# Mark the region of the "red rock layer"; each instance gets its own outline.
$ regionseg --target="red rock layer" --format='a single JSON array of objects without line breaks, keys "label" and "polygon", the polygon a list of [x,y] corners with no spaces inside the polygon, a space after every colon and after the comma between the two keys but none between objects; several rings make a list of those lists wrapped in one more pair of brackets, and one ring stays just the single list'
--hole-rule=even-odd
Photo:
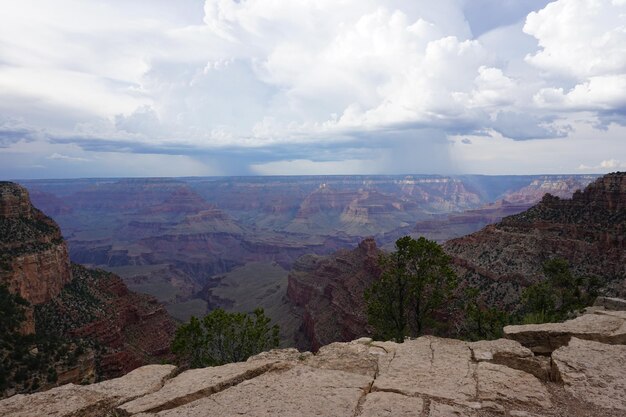
[{"label": "red rock layer", "polygon": [[65,294],[50,301],[46,306],[61,324],[62,333],[72,338],[80,338],[95,341],[105,348],[97,359],[100,377],[110,378],[122,375],[139,366],[159,360],[170,358],[170,346],[176,326],[174,321],[167,313],[163,306],[150,296],[137,294],[129,290],[118,276],[102,271],[92,271],[73,263],[72,270],[75,281],[72,285],[79,285],[84,289],[72,294],[86,294],[83,299]]},{"label": "red rock layer", "polygon": [[[95,359],[63,371],[59,376],[61,382],[81,382],[94,372],[93,361],[100,377],[115,377],[148,363],[168,358],[170,346],[176,326],[173,320],[162,306],[153,297],[132,293],[118,276],[100,271],[91,271],[81,266],[70,264],[67,248],[56,223],[31,205],[28,192],[19,185],[3,182],[0,187],[0,283],[6,284],[10,291],[18,293],[33,305],[26,313],[27,319],[23,327],[24,332],[61,336],[68,340],[87,339],[101,346]],[[32,314],[36,305],[37,314]]]},{"label": "red rock layer", "polygon": [[[71,280],[70,265],[67,247],[61,236],[58,226],[50,219],[31,205],[27,190],[15,183],[3,182],[0,185],[0,282],[8,287],[9,291],[16,293],[33,305],[37,305],[48,301],[59,294],[65,284]],[[27,318],[22,328],[24,333],[29,334],[34,332],[33,310],[29,309],[26,313]]]},{"label": "red rock layer", "polygon": [[50,219],[31,205],[27,190],[17,184],[0,182],[0,249],[2,264],[0,271],[0,282],[8,286],[9,290],[20,295],[32,304],[40,304],[51,299],[59,293],[65,284],[71,280],[67,247],[61,236],[58,226]]},{"label": "red rock layer", "polygon": [[302,330],[307,339],[301,347],[316,350],[328,343],[339,341],[348,341],[368,334],[367,318],[363,295],[364,291],[379,276],[378,259],[380,252],[373,238],[363,240],[353,251],[343,249],[325,257],[306,255],[297,260],[289,275],[288,282],[287,297],[298,309],[303,321]]}]

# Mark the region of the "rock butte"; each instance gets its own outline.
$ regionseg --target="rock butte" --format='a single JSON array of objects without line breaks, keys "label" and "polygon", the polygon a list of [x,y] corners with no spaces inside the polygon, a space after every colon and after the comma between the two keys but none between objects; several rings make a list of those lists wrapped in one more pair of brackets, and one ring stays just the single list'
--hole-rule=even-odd
[{"label": "rock butte", "polygon": [[[567,322],[532,326],[510,326],[506,328],[507,337],[527,336],[521,343],[510,339],[470,342],[426,336],[400,344],[361,338],[348,343],[334,343],[324,346],[315,354],[289,349],[266,351],[244,362],[209,368],[188,370],[180,373],[171,365],[148,365],[117,379],[84,386],[70,384],[30,395],[17,395],[0,402],[0,416],[28,417],[51,415],[59,417],[132,416],[150,417],[205,416],[369,416],[472,417],[504,416],[519,417],[622,417],[626,415],[626,346],[624,342],[611,344],[599,333],[585,333],[583,340],[577,325],[584,319],[585,326],[597,322],[600,330],[605,317],[612,317],[626,325],[626,317],[622,311],[608,310],[603,306],[595,306],[580,318]],[[537,356],[523,344],[535,346],[532,335],[542,338],[546,331],[568,336],[549,356]],[[619,299],[606,305],[621,305]]]}]

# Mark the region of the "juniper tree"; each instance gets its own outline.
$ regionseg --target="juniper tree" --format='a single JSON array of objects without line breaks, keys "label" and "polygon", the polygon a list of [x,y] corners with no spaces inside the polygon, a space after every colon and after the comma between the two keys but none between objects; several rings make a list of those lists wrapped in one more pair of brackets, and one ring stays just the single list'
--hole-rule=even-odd
[{"label": "juniper tree", "polygon": [[379,280],[375,281],[365,294],[367,303],[368,321],[375,328],[376,336],[385,339],[392,339],[402,343],[406,336],[420,336],[427,326],[433,326],[436,322],[434,314],[451,296],[456,284],[456,277],[450,266],[450,258],[437,243],[422,237],[416,240],[407,235],[397,240],[395,246],[396,250],[390,254],[381,256],[380,261],[382,272]]}]

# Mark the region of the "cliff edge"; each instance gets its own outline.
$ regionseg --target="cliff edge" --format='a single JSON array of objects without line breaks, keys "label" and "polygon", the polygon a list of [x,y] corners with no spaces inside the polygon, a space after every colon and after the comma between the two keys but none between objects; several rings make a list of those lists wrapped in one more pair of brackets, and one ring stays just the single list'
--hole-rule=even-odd
[{"label": "cliff edge", "polygon": [[[13,309],[24,310],[10,319],[19,322],[19,328],[0,335],[0,398],[22,392],[31,392],[70,382],[85,383],[120,376],[142,365],[170,357],[169,347],[176,327],[174,321],[154,298],[130,291],[118,276],[102,271],[90,270],[70,262],[66,244],[56,223],[32,205],[27,190],[14,183],[0,181],[0,284],[4,291],[24,299],[26,303]],[[7,297],[3,312],[12,311]]]},{"label": "cliff edge", "polygon": [[[0,284],[6,285],[11,292],[18,294],[32,305],[38,305],[46,302],[59,294],[64,286],[71,281],[70,263],[67,246],[56,223],[31,205],[28,192],[25,188],[11,182],[0,182]],[[32,308],[29,308],[23,328],[24,333],[33,333],[35,329]]]},{"label": "cliff edge", "polygon": [[[188,370],[179,374],[173,365],[152,365],[140,368],[121,378],[87,386],[67,385],[46,392],[29,395],[18,395],[0,402],[0,416],[29,417],[52,415],[60,417],[81,416],[201,417],[210,416],[367,416],[486,417],[497,416],[526,417],[588,417],[592,416],[617,417],[626,415],[626,312],[607,308],[624,308],[625,300],[610,300],[589,309],[586,314],[569,322],[527,326],[510,326],[505,329],[508,338],[491,341],[468,342],[426,336],[399,344],[392,342],[377,342],[364,338],[347,343],[334,343],[323,347],[315,354],[286,349],[262,353],[244,362],[209,368]],[[538,342],[543,348],[541,355],[532,353]]]}]

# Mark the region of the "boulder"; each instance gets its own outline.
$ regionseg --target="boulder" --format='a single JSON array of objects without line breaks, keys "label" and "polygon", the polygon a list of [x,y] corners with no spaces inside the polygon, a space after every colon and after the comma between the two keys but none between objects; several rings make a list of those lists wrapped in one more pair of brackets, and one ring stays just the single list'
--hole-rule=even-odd
[{"label": "boulder", "polygon": [[580,339],[591,340],[609,344],[626,344],[626,313],[618,311],[593,311],[593,314],[585,314],[572,320],[561,323],[554,323],[508,326],[504,327],[504,333],[506,338],[514,340],[527,347],[535,353],[542,354],[549,354],[562,346],[567,345],[571,338],[575,337]]},{"label": "boulder", "polygon": [[[583,340],[576,338],[572,338],[568,346],[561,347],[552,354],[553,369],[556,379],[564,384],[566,390],[575,397],[583,399],[605,409],[622,410],[626,416],[626,345],[610,345],[593,341]],[[598,416],[604,413],[598,412]]]},{"label": "boulder", "polygon": [[530,373],[541,380],[545,381],[549,380],[550,372],[550,362],[548,358],[536,356],[527,348],[515,341],[507,339],[499,339],[490,341],[480,341],[469,343],[473,360],[477,362],[489,362],[506,366],[515,369]]}]

